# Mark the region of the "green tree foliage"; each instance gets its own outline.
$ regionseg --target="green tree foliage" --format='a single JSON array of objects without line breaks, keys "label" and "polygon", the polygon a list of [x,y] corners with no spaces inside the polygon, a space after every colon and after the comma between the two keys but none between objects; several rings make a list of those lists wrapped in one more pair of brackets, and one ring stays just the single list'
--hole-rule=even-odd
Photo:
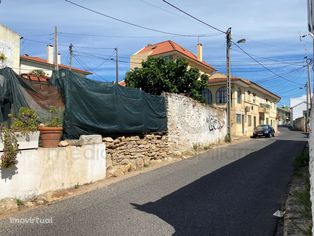
[{"label": "green tree foliage", "polygon": [[146,92],[157,95],[159,95],[163,92],[177,93],[181,93],[201,102],[205,102],[202,96],[202,90],[208,87],[208,75],[200,75],[199,69],[192,68],[188,68],[188,63],[182,59],[178,59],[174,61],[166,59],[160,57],[156,58],[149,57],[147,61],[142,62],[142,68],[136,68],[126,74],[125,82],[128,87],[140,88]]}]

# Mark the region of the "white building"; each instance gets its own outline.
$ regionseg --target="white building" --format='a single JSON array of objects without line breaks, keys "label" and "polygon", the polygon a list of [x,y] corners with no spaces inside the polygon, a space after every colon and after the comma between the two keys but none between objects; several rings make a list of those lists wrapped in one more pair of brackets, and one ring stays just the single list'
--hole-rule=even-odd
[{"label": "white building", "polygon": [[[26,74],[30,73],[35,70],[42,70],[47,76],[51,76],[52,72],[53,71],[55,67],[54,62],[54,48],[52,45],[48,45],[47,48],[47,59],[26,55],[20,56],[20,69],[18,73],[21,74]],[[92,73],[90,72],[72,67],[72,71],[82,76],[86,76]],[[61,63],[61,57],[59,53],[58,55],[58,64],[59,68],[64,68],[69,69],[69,66],[62,64]]]},{"label": "white building", "polygon": [[18,74],[18,72],[20,65],[20,35],[19,35],[10,29],[5,26],[1,24],[0,25],[0,68],[9,67],[13,68]]},{"label": "white building", "polygon": [[305,113],[307,108],[306,103],[306,95],[303,95],[303,96],[295,98],[290,98],[290,106],[291,114],[290,113],[291,126],[293,123],[293,121],[304,116],[304,111]]}]

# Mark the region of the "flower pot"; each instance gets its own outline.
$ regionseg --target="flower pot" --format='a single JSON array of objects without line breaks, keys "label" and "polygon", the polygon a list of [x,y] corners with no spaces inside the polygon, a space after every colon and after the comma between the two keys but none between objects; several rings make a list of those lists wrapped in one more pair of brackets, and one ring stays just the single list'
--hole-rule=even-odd
[{"label": "flower pot", "polygon": [[40,132],[40,146],[46,148],[53,148],[58,147],[59,142],[61,138],[63,129],[62,127],[39,127],[38,129]]},{"label": "flower pot", "polygon": [[[37,149],[38,148],[39,138],[39,131],[34,131],[36,132],[30,132],[24,135],[19,132],[16,132],[14,133],[19,145],[19,150],[33,149]],[[0,152],[3,151],[4,146],[3,145],[1,138],[0,140]]]}]

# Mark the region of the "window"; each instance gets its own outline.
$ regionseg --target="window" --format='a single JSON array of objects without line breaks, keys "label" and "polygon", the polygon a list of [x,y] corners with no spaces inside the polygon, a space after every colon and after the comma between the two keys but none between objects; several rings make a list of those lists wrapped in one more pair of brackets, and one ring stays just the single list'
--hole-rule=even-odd
[{"label": "window", "polygon": [[241,114],[236,114],[236,120],[237,124],[241,124]]},{"label": "window", "polygon": [[205,100],[207,104],[212,104],[212,95],[210,90],[208,89],[203,89],[202,94],[202,95]]},{"label": "window", "polygon": [[239,103],[240,105],[241,101],[242,93],[240,88],[238,88],[237,93],[237,103]]},{"label": "window", "polygon": [[253,93],[253,103],[256,103],[256,95],[257,94]]},{"label": "window", "polygon": [[226,87],[220,87],[216,92],[216,103],[219,104],[226,103],[227,101],[227,94]]},{"label": "window", "polygon": [[252,92],[248,91],[247,101],[251,102],[251,93]]},{"label": "window", "polygon": [[269,118],[266,118],[266,123],[268,126],[269,122]]},{"label": "window", "polygon": [[250,115],[248,115],[248,125],[249,127],[252,126],[252,116]]}]

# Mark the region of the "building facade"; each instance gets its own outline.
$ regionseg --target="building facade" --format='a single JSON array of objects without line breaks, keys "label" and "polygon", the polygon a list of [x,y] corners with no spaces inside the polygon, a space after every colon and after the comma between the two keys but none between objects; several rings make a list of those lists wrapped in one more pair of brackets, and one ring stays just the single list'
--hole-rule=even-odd
[{"label": "building facade", "polygon": [[18,73],[18,72],[20,65],[20,35],[19,35],[10,29],[5,26],[1,24],[0,25],[0,68],[9,67],[11,68]]},{"label": "building facade", "polygon": [[281,125],[286,126],[290,125],[290,108],[288,107],[284,107],[284,106],[282,107],[277,107],[277,113],[278,121],[278,125]]},{"label": "building facade", "polygon": [[[272,126],[277,133],[277,104],[280,99],[280,97],[251,81],[240,78],[232,78],[231,124],[231,132],[232,136],[251,136],[255,127],[259,125],[268,124]],[[226,77],[209,78],[209,88],[203,92],[203,95],[206,99],[207,103],[211,104],[214,106],[222,107],[226,108],[227,98],[226,81]]]}]

